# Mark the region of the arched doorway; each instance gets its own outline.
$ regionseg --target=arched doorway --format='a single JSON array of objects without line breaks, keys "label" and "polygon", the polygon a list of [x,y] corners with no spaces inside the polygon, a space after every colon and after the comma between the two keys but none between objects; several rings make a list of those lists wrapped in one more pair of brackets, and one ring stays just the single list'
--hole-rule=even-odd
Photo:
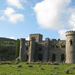
[{"label": "arched doorway", "polygon": [[65,59],[65,58],[64,54],[61,54],[61,61],[64,61]]},{"label": "arched doorway", "polygon": [[28,55],[25,56],[25,61],[28,61]]},{"label": "arched doorway", "polygon": [[54,53],[52,56],[52,61],[56,61],[56,55]]}]

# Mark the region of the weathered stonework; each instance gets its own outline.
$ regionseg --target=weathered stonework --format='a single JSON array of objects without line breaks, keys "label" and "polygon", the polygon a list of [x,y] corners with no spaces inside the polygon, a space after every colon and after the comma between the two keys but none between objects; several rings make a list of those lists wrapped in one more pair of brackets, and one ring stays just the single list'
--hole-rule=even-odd
[{"label": "weathered stonework", "polygon": [[42,37],[44,37],[40,34],[30,34],[30,40],[28,41],[24,39],[21,38],[20,41],[20,46],[19,57],[20,61],[36,62],[39,61],[46,62],[50,62],[48,61],[53,62],[58,62],[63,63],[61,62],[68,63],[75,63],[75,55],[74,57],[75,53],[75,46],[74,48],[75,44],[75,31],[67,31],[66,34],[66,40],[62,40],[58,39],[59,40],[54,39],[50,40],[49,38],[46,38],[45,41],[42,41]]}]

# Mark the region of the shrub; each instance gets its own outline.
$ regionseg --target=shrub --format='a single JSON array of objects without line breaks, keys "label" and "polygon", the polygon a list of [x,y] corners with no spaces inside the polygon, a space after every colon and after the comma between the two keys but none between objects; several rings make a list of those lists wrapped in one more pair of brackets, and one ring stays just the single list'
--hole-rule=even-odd
[{"label": "shrub", "polygon": [[35,62],[35,64],[40,64],[40,62]]},{"label": "shrub", "polygon": [[2,61],[1,64],[5,64],[6,63]]},{"label": "shrub", "polygon": [[75,66],[73,64],[72,69],[75,69]]},{"label": "shrub", "polygon": [[18,62],[15,62],[15,64],[18,64]]},{"label": "shrub", "polygon": [[11,64],[10,67],[12,67]]},{"label": "shrub", "polygon": [[29,64],[29,62],[26,62],[26,64]]},{"label": "shrub", "polygon": [[33,65],[28,65],[28,67],[33,67]]},{"label": "shrub", "polygon": [[41,67],[41,64],[39,64],[39,67]]},{"label": "shrub", "polygon": [[69,74],[69,68],[67,68],[65,72],[67,74]]},{"label": "shrub", "polygon": [[44,68],[40,68],[40,70],[46,70]]},{"label": "shrub", "polygon": [[46,64],[51,65],[52,65],[52,62],[49,62]]},{"label": "shrub", "polygon": [[48,63],[46,62],[43,63],[44,65]]},{"label": "shrub", "polygon": [[4,62],[7,64],[11,64],[11,62],[9,61]]},{"label": "shrub", "polygon": [[54,66],[54,69],[58,69],[58,66]]},{"label": "shrub", "polygon": [[33,62],[30,62],[30,64],[33,64]]},{"label": "shrub", "polygon": [[55,62],[52,64],[56,65],[59,65],[59,62]]},{"label": "shrub", "polygon": [[18,67],[22,67],[22,65],[20,64],[18,64]]}]

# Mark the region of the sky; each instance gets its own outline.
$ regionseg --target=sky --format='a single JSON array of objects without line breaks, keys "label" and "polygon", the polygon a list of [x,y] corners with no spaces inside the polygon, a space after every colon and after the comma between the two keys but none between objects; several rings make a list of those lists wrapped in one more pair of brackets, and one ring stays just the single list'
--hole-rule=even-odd
[{"label": "sky", "polygon": [[75,31],[75,0],[0,0],[0,37],[4,37],[12,39],[17,39],[24,38],[28,40],[29,40],[29,34],[38,34],[38,33],[43,35],[43,40],[45,40],[45,38],[56,39],[66,40],[65,32],[71,30]]}]

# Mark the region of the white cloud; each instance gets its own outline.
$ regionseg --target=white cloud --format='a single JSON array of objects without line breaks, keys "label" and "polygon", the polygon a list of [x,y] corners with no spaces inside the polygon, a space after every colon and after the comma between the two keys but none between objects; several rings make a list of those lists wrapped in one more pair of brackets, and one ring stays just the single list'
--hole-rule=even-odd
[{"label": "white cloud", "polygon": [[24,15],[22,14],[17,14],[13,8],[7,7],[4,11],[3,9],[4,16],[6,16],[8,20],[9,21],[13,23],[17,23],[19,21],[24,21]]},{"label": "white cloud", "polygon": [[16,39],[13,37],[8,37],[11,39]]},{"label": "white cloud", "polygon": [[72,12],[72,16],[71,14],[69,21],[70,25],[71,28],[75,28],[75,12],[73,14]]},{"label": "white cloud", "polygon": [[9,16],[14,13],[15,13],[15,10],[13,8],[7,7],[5,11],[4,9],[4,15]]},{"label": "white cloud", "polygon": [[24,8],[20,1],[24,1],[23,2],[27,0],[6,0],[8,4],[8,5],[16,7],[20,9],[24,9]]},{"label": "white cloud", "polygon": [[28,38],[25,40],[29,40],[29,36]]},{"label": "white cloud", "polygon": [[9,21],[15,23],[17,23],[17,21],[24,21],[24,16],[21,14],[14,14],[9,16]]},{"label": "white cloud", "polygon": [[71,1],[72,0],[44,0],[44,1],[37,3],[34,8],[33,8],[36,13],[36,15],[37,21],[41,28],[52,29],[59,29],[64,27],[63,23],[64,22],[60,21],[63,17],[61,19],[61,16],[65,11],[67,7]]},{"label": "white cloud", "polygon": [[0,20],[6,20],[5,16],[2,16],[1,15]]},{"label": "white cloud", "polygon": [[60,34],[59,37],[61,40],[66,39],[65,32],[69,30],[63,29],[61,30],[59,30],[58,33]]}]

